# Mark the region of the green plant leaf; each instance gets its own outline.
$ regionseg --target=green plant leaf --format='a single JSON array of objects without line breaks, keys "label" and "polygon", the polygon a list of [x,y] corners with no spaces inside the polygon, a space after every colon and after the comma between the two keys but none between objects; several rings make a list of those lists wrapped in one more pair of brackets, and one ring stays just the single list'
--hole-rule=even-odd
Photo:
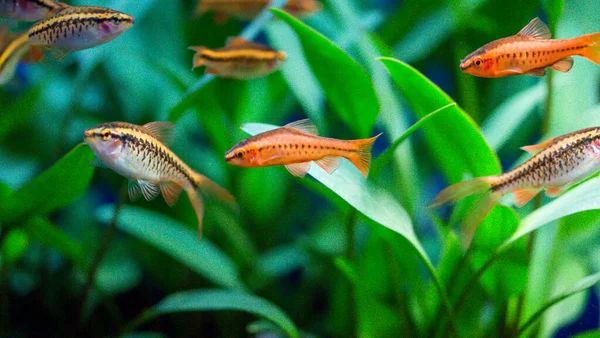
[{"label": "green plant leaf", "polygon": [[35,178],[24,186],[7,197],[7,201],[0,206],[0,220],[12,221],[26,217],[31,217],[37,215],[44,215],[69,204],[81,196],[87,189],[95,169],[89,164],[94,157],[92,150],[87,145],[81,144],[77,146],[51,167]]},{"label": "green plant leaf", "polygon": [[4,239],[1,250],[2,263],[5,264],[11,265],[21,258],[29,246],[29,238],[26,232],[20,229],[14,229],[8,233]]},{"label": "green plant leaf", "polygon": [[226,290],[195,290],[173,294],[164,299],[151,309],[150,311],[156,314],[164,314],[195,311],[212,311],[235,310],[251,313],[265,318],[276,324],[283,329],[285,333],[291,337],[298,337],[299,333],[295,325],[283,311],[271,303],[259,297],[238,291]]},{"label": "green plant leaf", "polygon": [[[426,137],[431,152],[441,170],[452,183],[462,180],[465,173],[469,173],[474,177],[498,174],[501,172],[499,160],[490,148],[474,121],[459,107],[455,106],[447,109],[444,115],[446,119],[435,119],[422,127]],[[413,109],[418,118],[422,118],[433,111],[454,102],[451,98],[433,83],[414,68],[400,61],[390,58],[381,58],[380,60],[388,70],[404,96]]]},{"label": "green plant leaf", "polygon": [[87,253],[81,244],[70,237],[58,227],[41,217],[37,217],[30,219],[26,226],[26,229],[32,239],[42,244],[46,245],[55,249],[67,258],[73,261],[73,263],[83,271],[87,270],[87,265],[90,260]]},{"label": "green plant leaf", "polygon": [[590,288],[600,281],[600,273],[597,273],[586,277],[578,282],[571,288],[567,290],[555,297],[547,303],[545,304],[535,313],[520,327],[516,336],[525,331],[529,326],[533,324],[549,309],[555,305],[565,300],[570,297],[580,293]]},{"label": "green plant leaf", "polygon": [[273,9],[273,13],[280,19],[287,23],[297,34],[302,45],[306,59],[332,107],[336,111],[347,126],[361,137],[366,137],[373,127],[379,111],[379,103],[372,82],[364,69],[344,51],[324,36],[292,16],[282,11]]},{"label": "green plant leaf", "polygon": [[[118,228],[140,239],[161,250],[175,259],[216,284],[225,287],[239,289],[244,289],[245,287],[239,276],[236,265],[224,253],[207,239],[198,239],[197,234],[176,221],[163,215],[137,207],[129,206],[124,206],[119,213],[117,224]],[[107,222],[111,217],[110,213],[101,213],[101,218]]]}]

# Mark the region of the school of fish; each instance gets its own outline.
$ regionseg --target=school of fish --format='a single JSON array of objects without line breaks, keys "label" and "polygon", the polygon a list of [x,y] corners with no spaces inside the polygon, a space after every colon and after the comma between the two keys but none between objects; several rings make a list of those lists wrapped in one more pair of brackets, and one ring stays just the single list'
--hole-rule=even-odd
[{"label": "school of fish", "polygon": [[[84,131],[84,140],[97,156],[95,165],[109,168],[129,180],[128,192],[132,201],[141,195],[148,201],[161,194],[170,207],[176,203],[181,192],[185,191],[196,214],[201,234],[204,212],[204,203],[200,192],[215,196],[228,203],[236,201],[229,192],[205,176],[195,171],[170,150],[174,126],[165,122],[152,122],[141,126],[123,122],[107,122]],[[553,138],[536,145],[522,147],[533,156],[517,167],[501,175],[475,178],[452,185],[441,191],[432,203],[433,207],[455,202],[471,195],[480,195],[480,201],[464,220],[466,243],[470,241],[477,226],[504,195],[512,194],[516,207],[522,207],[543,190],[548,197],[558,196],[568,188],[600,170],[600,127],[591,127]],[[0,27],[0,86],[11,80],[19,61],[39,61],[49,49],[61,58],[70,52],[95,47],[109,42],[131,28],[135,21],[132,16],[109,8],[90,6],[73,6],[53,0],[0,0],[0,18],[34,22],[26,33],[12,34],[5,28]],[[310,120],[303,119],[248,138],[233,146],[224,156],[226,163],[245,168],[284,166],[293,176],[304,177],[313,163],[329,174],[333,174],[345,158],[367,179],[371,162],[371,148],[380,135],[365,139],[343,140],[318,136],[317,130]],[[539,18],[535,18],[515,35],[490,42],[465,57],[459,64],[463,73],[486,78],[496,78],[519,75],[544,76],[548,68],[567,73],[573,66],[573,56],[581,56],[600,65],[600,32],[567,39],[551,39],[550,30]],[[243,80],[264,77],[276,71],[288,58],[287,53],[240,37],[230,37],[222,48],[189,46],[194,53],[192,69],[205,66],[205,74]],[[269,0],[201,0],[196,9],[196,15],[213,12],[218,23],[230,18],[253,19],[268,5]],[[318,12],[323,6],[316,0],[289,0],[283,8],[291,14],[303,18]]]}]

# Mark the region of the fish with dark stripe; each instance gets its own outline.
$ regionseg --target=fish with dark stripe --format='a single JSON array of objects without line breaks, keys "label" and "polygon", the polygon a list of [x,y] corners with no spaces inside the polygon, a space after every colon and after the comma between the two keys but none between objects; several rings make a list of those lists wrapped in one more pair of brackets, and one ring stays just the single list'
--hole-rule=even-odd
[{"label": "fish with dark stripe", "polygon": [[64,53],[91,48],[111,41],[133,26],[134,18],[127,14],[103,7],[85,6],[67,6],[58,11],[56,15],[33,25],[29,30],[29,41],[34,50],[38,51],[36,59],[40,59],[46,49],[60,50]]},{"label": "fish with dark stripe", "polygon": [[[210,11],[214,12],[215,21],[219,23],[225,22],[230,16],[239,18],[245,20],[251,20],[257,16],[272,0],[200,0],[200,3],[196,10],[198,16]],[[299,18],[307,17],[319,11],[322,7],[321,2],[314,0],[288,0],[284,6],[283,10]]]},{"label": "fish with dark stripe", "polygon": [[48,17],[60,9],[63,5],[63,4],[53,0],[0,0],[0,18],[24,21],[37,21]]},{"label": "fish with dark stripe", "polygon": [[185,190],[197,215],[199,227],[201,234],[204,207],[202,198],[198,190],[214,194],[225,201],[232,202],[233,198],[227,191],[206,177],[194,171],[188,166],[167,147],[172,138],[173,128],[172,123],[158,122],[152,122],[142,126],[121,122],[113,122],[99,125],[84,132],[84,140],[92,149],[100,161],[96,164],[103,164],[130,180],[129,193],[131,199],[135,199],[141,194],[147,200],[152,200],[161,192],[167,204],[171,206],[175,204],[182,190]]},{"label": "fish with dark stripe", "polygon": [[457,201],[472,194],[484,194],[476,209],[469,215],[466,221],[468,238],[472,235],[476,226],[499,201],[502,196],[512,192],[516,205],[520,207],[526,204],[543,189],[548,197],[558,196],[569,187],[592,175],[600,169],[600,127],[592,127],[550,139],[537,145],[526,146],[521,149],[532,153],[533,157],[512,170],[500,175],[477,178],[455,184],[441,191],[434,201],[433,206],[437,206]]}]

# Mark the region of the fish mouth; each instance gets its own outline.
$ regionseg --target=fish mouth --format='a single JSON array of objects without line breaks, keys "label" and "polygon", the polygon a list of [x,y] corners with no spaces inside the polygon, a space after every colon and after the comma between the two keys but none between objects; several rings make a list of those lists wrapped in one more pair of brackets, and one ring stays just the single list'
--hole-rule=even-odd
[{"label": "fish mouth", "polygon": [[234,153],[230,151],[225,154],[225,160],[226,162],[230,162],[235,156],[235,154]]},{"label": "fish mouth", "polygon": [[84,140],[86,140],[92,137],[93,135],[93,130],[86,130],[84,133]]},{"label": "fish mouth", "polygon": [[463,72],[464,71],[470,67],[470,65],[468,65],[464,62],[461,62],[460,64],[460,68]]}]

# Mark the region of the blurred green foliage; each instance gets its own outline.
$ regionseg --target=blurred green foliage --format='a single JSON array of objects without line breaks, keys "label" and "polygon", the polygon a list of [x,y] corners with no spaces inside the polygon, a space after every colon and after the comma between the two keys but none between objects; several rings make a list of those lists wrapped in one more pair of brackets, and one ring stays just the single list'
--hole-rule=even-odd
[{"label": "blurred green foliage", "polygon": [[[239,81],[202,76],[201,71],[190,71],[192,54],[187,45],[222,46],[227,37],[241,34],[246,23],[231,20],[219,26],[210,15],[193,18],[194,1],[142,1],[111,0],[99,4],[134,15],[137,24],[116,40],[94,49],[72,53],[62,62],[20,66],[14,81],[0,89],[0,331],[5,336],[76,336],[235,336],[256,335],[385,337],[390,336],[563,336],[599,328],[598,295],[600,244],[600,178],[594,177],[555,199],[515,210],[509,201],[495,208],[479,227],[469,249],[462,248],[456,223],[476,202],[469,198],[452,209],[432,210],[426,204],[443,186],[471,177],[496,174],[524,161],[520,146],[600,123],[600,67],[578,57],[572,71],[544,78],[523,77],[483,79],[460,73],[459,59],[489,41],[514,34],[536,15],[548,23],[557,37],[572,37],[600,30],[595,1],[385,0],[325,0],[322,12],[302,22],[278,10],[273,11],[279,19],[255,22],[253,28],[263,28],[257,38],[290,55],[282,70],[262,79]],[[173,151],[195,169],[228,188],[238,200],[238,211],[208,199],[203,240],[197,240],[195,214],[185,196],[171,209],[162,200],[129,202],[120,197],[126,180],[110,170],[89,166],[94,154],[82,142],[83,130],[103,122],[124,121],[139,124],[166,119],[178,125]],[[364,137],[383,132],[374,149],[374,169],[367,181],[346,161],[333,176],[313,167],[308,178],[296,179],[279,167],[249,169],[227,166],[222,157],[226,150],[249,135],[309,116],[323,135],[345,139]]]}]

